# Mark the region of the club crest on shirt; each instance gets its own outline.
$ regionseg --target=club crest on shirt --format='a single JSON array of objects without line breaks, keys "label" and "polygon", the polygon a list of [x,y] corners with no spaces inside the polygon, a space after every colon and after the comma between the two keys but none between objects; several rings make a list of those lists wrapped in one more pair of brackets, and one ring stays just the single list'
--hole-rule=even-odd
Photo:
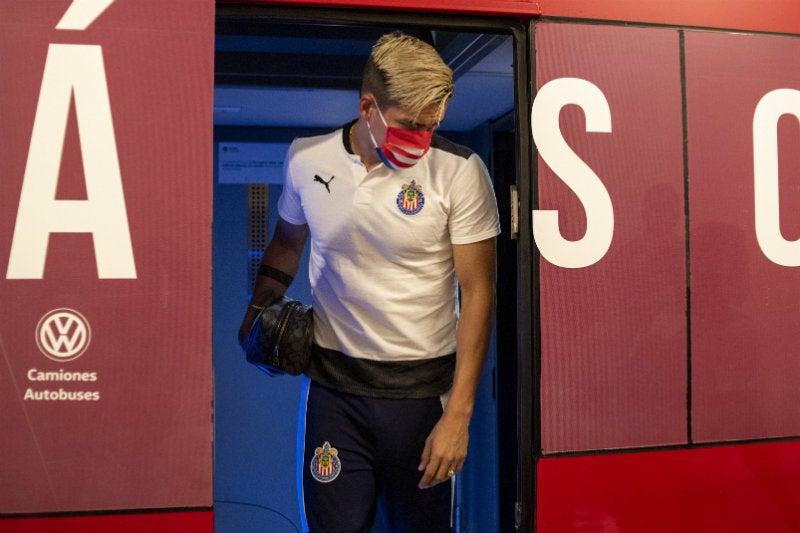
[{"label": "club crest on shirt", "polygon": [[420,212],[424,206],[425,198],[421,186],[416,184],[415,180],[413,180],[408,184],[402,185],[402,189],[398,195],[396,201],[398,209],[405,215],[414,215]]},{"label": "club crest on shirt", "polygon": [[310,471],[313,478],[319,482],[326,483],[333,481],[341,473],[341,462],[338,456],[338,450],[332,447],[328,441],[325,441],[322,447],[315,448],[314,456],[311,460],[310,465]]}]

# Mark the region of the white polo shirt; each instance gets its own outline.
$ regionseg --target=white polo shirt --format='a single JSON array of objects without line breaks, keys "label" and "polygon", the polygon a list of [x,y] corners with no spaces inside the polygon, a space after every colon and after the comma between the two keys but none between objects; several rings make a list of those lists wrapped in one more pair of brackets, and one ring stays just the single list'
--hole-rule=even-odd
[{"label": "white polo shirt", "polygon": [[309,224],[311,242],[309,271],[315,317],[315,342],[321,347],[339,351],[348,356],[379,361],[421,360],[454,353],[458,311],[452,245],[473,243],[496,236],[500,231],[495,197],[486,167],[475,153],[435,135],[430,151],[414,167],[394,171],[381,164],[367,172],[359,157],[347,151],[343,128],[324,135],[296,139],[291,145],[284,164],[284,188],[277,207],[282,218],[292,224]]}]

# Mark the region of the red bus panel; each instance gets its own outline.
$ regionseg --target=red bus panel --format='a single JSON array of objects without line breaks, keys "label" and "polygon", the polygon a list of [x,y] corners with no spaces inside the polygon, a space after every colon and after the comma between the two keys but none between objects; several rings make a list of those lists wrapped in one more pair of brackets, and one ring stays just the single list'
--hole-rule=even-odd
[{"label": "red bus panel", "polygon": [[3,363],[0,367],[0,514],[11,514],[212,507],[211,247],[213,60],[214,3],[185,0],[167,2],[0,2],[0,107],[0,176],[0,347]]},{"label": "red bus panel", "polygon": [[687,110],[689,139],[692,359],[692,414],[693,436],[696,441],[715,441],[800,435],[800,361],[797,339],[800,324],[800,122],[800,39],[778,36],[732,34],[693,31],[686,33]]},{"label": "red bus panel", "polygon": [[796,533],[800,526],[800,442],[778,442],[746,445],[622,454],[541,459],[537,469],[537,533],[622,532],[670,533],[683,532],[724,533]]},{"label": "red bus panel", "polygon": [[17,533],[180,533],[214,533],[214,517],[211,511],[190,512],[125,514],[62,517],[13,519],[0,520],[0,532]]},{"label": "red bus panel", "polygon": [[[540,269],[542,366],[541,386],[542,448],[546,452],[686,443],[686,297],[681,90],[678,32],[674,30],[615,26],[539,23],[535,27],[537,102],[534,106],[533,126],[540,127],[551,116],[560,116],[560,123],[545,129],[536,142],[539,151],[538,210],[558,210],[559,231],[565,240],[576,241],[588,236],[588,227],[613,216],[613,229],[608,250],[592,264],[565,267],[543,258]],[[600,103],[572,104],[550,111],[537,108],[554,80],[566,79],[580,91],[590,82],[599,92]],[[586,205],[597,193],[589,192],[584,200],[562,180],[575,171],[552,169],[577,156],[594,172],[594,177],[583,171],[578,188],[599,180],[612,206],[590,215]],[[587,132],[586,115],[607,104],[611,132]],[[562,136],[574,154],[560,152],[546,163],[541,143]],[[544,256],[548,241],[560,239],[556,234],[536,241]],[[556,107],[564,88],[552,90]]]},{"label": "red bus panel", "polygon": [[[242,0],[251,3],[259,3],[326,6],[391,9],[407,11],[429,11],[486,14],[562,17],[577,19],[593,19],[611,21],[624,21],[682,26],[705,27],[783,33],[800,33],[800,5],[794,0],[771,0],[767,3],[762,0],[704,0],[700,3],[696,0],[646,1],[638,0],[608,0],[601,2],[594,0],[367,0]],[[237,3],[237,0],[220,0],[226,3]]]}]

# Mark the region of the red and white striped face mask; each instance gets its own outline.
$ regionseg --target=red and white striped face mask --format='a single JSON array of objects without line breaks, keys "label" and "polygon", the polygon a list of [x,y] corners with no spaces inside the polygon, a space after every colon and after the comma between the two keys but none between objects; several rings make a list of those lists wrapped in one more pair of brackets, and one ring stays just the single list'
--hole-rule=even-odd
[{"label": "red and white striped face mask", "polygon": [[380,159],[386,166],[394,170],[412,167],[428,152],[435,127],[428,130],[417,130],[392,127],[387,124],[376,102],[375,106],[381,119],[387,130],[383,145],[379,146],[372,132],[368,120],[367,125],[370,137]]}]

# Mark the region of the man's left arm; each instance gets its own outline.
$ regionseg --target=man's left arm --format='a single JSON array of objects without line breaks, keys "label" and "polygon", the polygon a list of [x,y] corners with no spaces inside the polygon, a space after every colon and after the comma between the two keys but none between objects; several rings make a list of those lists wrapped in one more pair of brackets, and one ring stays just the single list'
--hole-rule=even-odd
[{"label": "man's left arm", "polygon": [[469,436],[468,432],[476,394],[491,336],[495,305],[496,265],[496,239],[492,238],[474,243],[453,246],[454,265],[461,292],[459,321],[457,326],[456,347],[456,366],[453,387],[442,417],[427,438],[419,469],[425,472],[418,487],[427,488],[449,479],[449,470],[460,471],[466,458]]}]

